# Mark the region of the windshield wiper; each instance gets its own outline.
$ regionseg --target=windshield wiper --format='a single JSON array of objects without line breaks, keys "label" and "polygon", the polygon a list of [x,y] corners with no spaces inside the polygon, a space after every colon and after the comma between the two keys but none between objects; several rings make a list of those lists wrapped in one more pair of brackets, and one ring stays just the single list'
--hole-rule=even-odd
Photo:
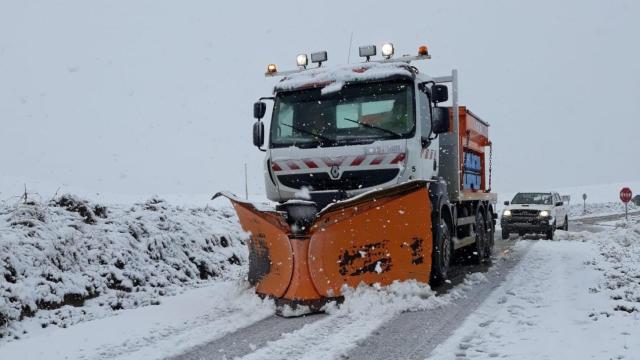
[{"label": "windshield wiper", "polygon": [[360,125],[365,127],[379,130],[393,135],[397,138],[403,138],[402,134],[396,132],[392,130],[381,127],[374,125],[346,118],[343,119]]},{"label": "windshield wiper", "polygon": [[325,136],[313,133],[313,132],[291,125],[283,123],[280,124],[288,127],[296,131],[304,133],[312,136],[316,138],[316,139],[320,139],[325,141],[328,142],[333,143],[336,141],[335,140]]}]

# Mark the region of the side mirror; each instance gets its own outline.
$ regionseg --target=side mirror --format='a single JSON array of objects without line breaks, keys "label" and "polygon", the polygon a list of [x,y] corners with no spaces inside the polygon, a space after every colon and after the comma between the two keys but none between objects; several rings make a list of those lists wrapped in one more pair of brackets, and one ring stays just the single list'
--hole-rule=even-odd
[{"label": "side mirror", "polygon": [[264,124],[260,121],[256,121],[253,126],[253,143],[256,147],[261,148],[264,143]]},{"label": "side mirror", "polygon": [[511,203],[508,201],[504,201],[504,205],[507,206]]},{"label": "side mirror", "polygon": [[563,204],[563,203],[561,200],[560,202],[556,202],[555,205],[556,206],[562,206]]},{"label": "side mirror", "polygon": [[263,101],[259,101],[254,103],[253,111],[254,113],[254,118],[258,119],[262,119],[260,118],[264,117],[266,110],[266,103],[262,102]]},{"label": "side mirror", "polygon": [[432,94],[432,101],[435,103],[446,102],[448,99],[448,89],[446,85],[438,84],[432,86],[431,90]]},{"label": "side mirror", "polygon": [[440,134],[445,133],[449,131],[450,117],[449,112],[449,108],[441,107],[437,107],[432,109],[432,132],[435,134]]}]

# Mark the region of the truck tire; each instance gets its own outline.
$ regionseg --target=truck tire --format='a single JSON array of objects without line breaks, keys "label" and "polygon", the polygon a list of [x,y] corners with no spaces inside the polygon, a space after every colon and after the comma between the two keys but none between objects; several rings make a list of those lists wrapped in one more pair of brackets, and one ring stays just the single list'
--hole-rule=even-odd
[{"label": "truck tire", "polygon": [[[485,258],[488,259],[491,257],[493,251],[495,239],[495,225],[493,221],[494,220],[489,220],[488,224],[487,235],[487,239],[485,251]],[[491,212],[489,212],[487,217],[485,218],[491,219]]]},{"label": "truck tire", "polygon": [[509,239],[510,235],[510,233],[503,228],[502,231],[502,239],[505,240]]},{"label": "truck tire", "polygon": [[480,208],[476,213],[475,220],[475,224],[476,240],[473,249],[472,257],[475,262],[480,263],[486,259],[487,237],[487,232],[486,225],[483,213]]},{"label": "truck tire", "polygon": [[430,277],[430,285],[438,285],[445,281],[447,278],[453,252],[453,246],[450,231],[444,219],[440,218],[440,225],[433,235],[432,267]]},{"label": "truck tire", "polygon": [[553,240],[555,229],[555,224],[546,232],[545,236],[547,240]]}]

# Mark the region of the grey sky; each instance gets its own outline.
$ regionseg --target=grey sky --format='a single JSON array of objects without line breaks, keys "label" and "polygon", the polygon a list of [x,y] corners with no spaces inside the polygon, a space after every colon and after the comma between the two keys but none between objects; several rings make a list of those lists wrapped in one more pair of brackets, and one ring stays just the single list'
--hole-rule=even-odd
[{"label": "grey sky", "polygon": [[296,53],[327,49],[330,65],[347,61],[349,37],[353,31],[352,62],[357,60],[357,45],[394,41],[398,53],[413,53],[422,43],[428,44],[434,60],[419,67],[428,74],[442,75],[457,67],[461,78],[461,102],[492,124],[490,133],[495,145],[494,179],[496,191],[640,180],[640,168],[637,164],[640,104],[640,66],[638,46],[640,4],[636,1],[422,1],[408,2],[340,1],[275,3],[240,1],[224,3],[209,1],[83,1],[37,2],[1,0],[0,9],[0,175],[26,177],[103,192],[141,194],[162,193],[211,193],[223,188],[242,193],[243,163],[248,161],[252,193],[262,193],[262,154],[251,146],[251,104],[259,96],[269,95],[274,82],[262,76],[267,63],[274,62],[282,68],[294,68]]}]

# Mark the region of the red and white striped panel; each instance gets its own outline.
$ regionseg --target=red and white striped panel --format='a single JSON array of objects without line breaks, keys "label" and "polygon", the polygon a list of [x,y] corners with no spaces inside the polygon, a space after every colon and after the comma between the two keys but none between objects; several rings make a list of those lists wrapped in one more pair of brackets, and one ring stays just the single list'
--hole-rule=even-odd
[{"label": "red and white striped panel", "polygon": [[305,171],[317,169],[329,169],[334,166],[338,166],[342,168],[349,168],[373,166],[385,166],[401,164],[405,161],[406,153],[389,153],[387,154],[376,154],[351,156],[329,157],[314,158],[292,159],[280,159],[272,161],[271,165],[273,172],[294,171],[300,170]]}]

